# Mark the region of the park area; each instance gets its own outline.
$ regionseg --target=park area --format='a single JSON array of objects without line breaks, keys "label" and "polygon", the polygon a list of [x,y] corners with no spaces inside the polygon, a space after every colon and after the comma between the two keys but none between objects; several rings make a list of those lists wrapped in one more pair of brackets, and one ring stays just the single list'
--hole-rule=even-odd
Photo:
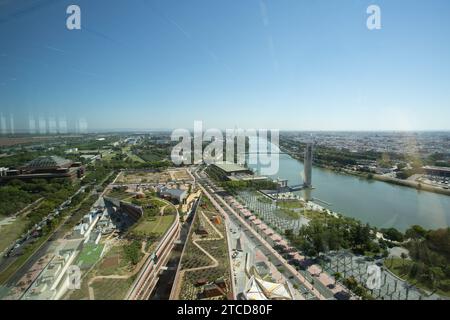
[{"label": "park area", "polygon": [[82,269],[87,269],[95,265],[100,258],[103,250],[103,245],[99,244],[98,245],[89,243],[84,245],[82,250],[80,254],[77,259],[77,263],[76,264]]},{"label": "park area", "polygon": [[[231,290],[230,285],[231,277],[229,256],[225,225],[219,214],[208,200],[204,199],[196,214],[181,261],[181,266],[180,281],[177,285],[177,295],[179,299],[191,300],[198,299],[225,299]],[[213,288],[214,294],[206,292],[207,286],[209,289]]]},{"label": "park area", "polygon": [[144,209],[144,215],[133,227],[130,231],[130,235],[133,237],[145,238],[155,240],[161,237],[170,227],[176,217],[177,208],[174,205],[158,198],[149,196],[145,198],[135,199],[134,203],[140,206]]},{"label": "park area", "polygon": [[435,293],[448,298],[450,297],[450,290],[444,290],[441,288],[431,288],[428,284],[428,286],[420,282],[416,279],[411,277],[409,273],[410,269],[415,265],[411,259],[394,258],[392,257],[384,260],[384,266],[388,269],[394,274],[400,278],[403,279],[409,283],[414,284],[418,288],[428,292],[432,292],[435,291]]},{"label": "park area", "polygon": [[158,237],[163,235],[167,231],[174,221],[175,215],[171,214],[173,215],[155,216],[146,218],[145,220],[137,224],[133,231],[135,233],[142,235],[153,236]]},{"label": "park area", "polygon": [[[103,246],[88,245],[84,247],[77,260],[77,264],[81,267],[83,272],[81,285],[80,289],[68,291],[63,299],[70,300],[85,300],[89,299],[104,300],[117,300],[124,299],[126,294],[134,279],[137,268],[128,258],[124,249],[129,246],[130,242],[126,240],[115,240],[110,244],[112,245],[103,257],[97,256],[100,248],[103,250]],[[92,262],[88,269],[82,268]],[[99,257],[94,263],[95,256]]]},{"label": "park area", "polygon": [[245,207],[258,218],[264,221],[269,226],[278,232],[283,233],[287,230],[292,230],[296,232],[304,225],[308,224],[310,220],[307,216],[303,203],[299,200],[291,200],[277,201],[271,200],[255,191],[240,191],[237,196],[236,199]]},{"label": "park area", "polygon": [[[176,218],[176,208],[170,203],[158,198],[147,195],[147,197],[130,200],[135,204],[141,206],[144,210],[144,216],[135,223],[122,239],[117,238],[109,239],[101,245],[89,244],[85,245],[77,260],[77,264],[83,271],[81,290],[72,290],[67,293],[65,299],[75,300],[84,299],[99,299],[103,300],[118,299],[124,299],[129,288],[132,284],[137,273],[140,269],[144,260],[154,249],[160,239],[170,227]],[[126,192],[115,190],[117,198],[126,198]],[[101,257],[103,249],[105,251]]]}]

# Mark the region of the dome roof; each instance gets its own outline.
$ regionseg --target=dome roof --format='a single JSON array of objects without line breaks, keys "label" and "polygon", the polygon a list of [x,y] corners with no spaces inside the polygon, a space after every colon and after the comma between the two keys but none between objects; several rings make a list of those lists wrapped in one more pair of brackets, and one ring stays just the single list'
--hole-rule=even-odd
[{"label": "dome roof", "polygon": [[71,166],[72,162],[73,161],[57,156],[41,156],[31,161],[24,166],[29,169],[48,168],[61,167],[66,168]]}]

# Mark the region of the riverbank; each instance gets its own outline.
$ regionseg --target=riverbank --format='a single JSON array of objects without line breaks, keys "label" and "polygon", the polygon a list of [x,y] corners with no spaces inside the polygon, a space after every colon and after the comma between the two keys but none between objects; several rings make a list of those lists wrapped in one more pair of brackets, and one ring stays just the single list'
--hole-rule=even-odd
[{"label": "riverbank", "polygon": [[[404,180],[387,176],[376,174],[361,172],[354,171],[342,168],[338,168],[328,165],[324,165],[314,164],[314,166],[323,169],[330,170],[334,172],[339,173],[355,176],[369,180],[375,180],[406,187],[413,188],[420,191],[426,191],[444,195],[450,196],[450,189],[445,189],[428,185],[414,181],[408,180]],[[297,161],[303,162],[304,161],[287,150],[283,148],[285,150],[281,150]]]}]

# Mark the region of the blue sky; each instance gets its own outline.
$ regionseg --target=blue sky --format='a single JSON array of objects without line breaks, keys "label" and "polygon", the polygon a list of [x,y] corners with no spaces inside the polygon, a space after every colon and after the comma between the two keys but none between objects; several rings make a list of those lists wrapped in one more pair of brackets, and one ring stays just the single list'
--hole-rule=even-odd
[{"label": "blue sky", "polygon": [[[56,121],[64,118],[70,127],[78,119],[85,119],[90,130],[110,129],[191,128],[195,119],[204,121],[204,127],[234,128],[270,128],[304,130],[450,130],[450,2],[446,0],[371,0],[263,0],[184,0],[70,0],[0,0],[0,112],[8,126],[12,115],[15,130],[27,129],[29,118]],[[71,4],[80,5],[82,13],[82,30],[66,30],[66,7]],[[369,31],[366,26],[367,8],[371,4],[380,5],[382,15],[382,30]]]}]

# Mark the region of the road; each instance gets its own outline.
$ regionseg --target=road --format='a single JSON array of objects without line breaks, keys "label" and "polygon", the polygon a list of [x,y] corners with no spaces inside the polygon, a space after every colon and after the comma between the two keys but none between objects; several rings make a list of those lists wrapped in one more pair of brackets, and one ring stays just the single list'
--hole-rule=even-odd
[{"label": "road", "polygon": [[[8,287],[13,287],[17,285],[17,284],[33,265],[48,252],[49,252],[52,247],[55,248],[57,247],[57,241],[64,236],[66,231],[62,228],[67,224],[70,224],[78,221],[73,215],[69,215],[50,235],[47,236],[47,240],[37,249],[33,253],[26,261],[26,262],[19,267],[11,276],[6,282],[5,285]],[[76,207],[78,208],[88,197]],[[78,209],[74,209],[73,212],[74,212]],[[16,259],[19,257],[12,257]]]},{"label": "road", "polygon": [[203,191],[223,214],[231,220],[233,224],[239,227],[245,234],[249,238],[257,245],[258,249],[272,261],[275,261],[276,267],[281,267],[283,275],[293,283],[304,289],[304,293],[315,299],[320,299],[322,300],[332,298],[329,292],[326,297],[320,292],[292,266],[288,264],[286,260],[277,252],[255,231],[250,227],[248,225],[222,198],[222,197],[215,193],[215,188],[211,182],[206,176],[202,178],[198,172],[195,172],[197,183]]},{"label": "road", "polygon": [[[36,226],[32,229],[27,232],[24,236],[20,238],[23,241],[19,248],[13,250],[9,256],[7,257],[3,255],[0,258],[0,273],[4,271],[19,258],[19,254],[16,255],[15,252],[18,249],[23,249],[26,245],[31,243],[35,239],[30,236],[36,229],[36,228],[40,226],[42,227],[46,221],[50,218],[60,214],[60,211],[70,204],[71,199],[77,195],[81,192],[85,190],[86,186],[83,186],[62,204],[55,211],[50,213]],[[66,218],[66,220],[71,217],[70,216]],[[59,228],[54,231],[56,232]]]},{"label": "road", "polygon": [[[66,231],[63,227],[68,224],[77,223],[79,218],[73,215],[76,211],[89,197],[87,195],[79,205],[72,210],[72,214],[66,217],[50,235],[46,235],[46,239],[31,255],[3,284],[7,287],[14,287],[30,269],[33,265],[37,263],[39,259],[49,252],[51,248],[56,248],[58,239],[60,239],[65,236]],[[14,263],[19,257],[17,256],[12,256],[8,257],[0,257],[0,272],[2,272]],[[84,191],[89,185],[87,185],[82,187],[59,207],[55,212],[60,212],[65,206],[69,205],[73,197]],[[99,198],[104,195],[105,189],[99,196]],[[104,181],[110,177],[112,173],[106,177]],[[26,241],[31,241],[31,238]],[[53,214],[52,212],[49,216]],[[25,242],[22,246],[26,244]]]}]

